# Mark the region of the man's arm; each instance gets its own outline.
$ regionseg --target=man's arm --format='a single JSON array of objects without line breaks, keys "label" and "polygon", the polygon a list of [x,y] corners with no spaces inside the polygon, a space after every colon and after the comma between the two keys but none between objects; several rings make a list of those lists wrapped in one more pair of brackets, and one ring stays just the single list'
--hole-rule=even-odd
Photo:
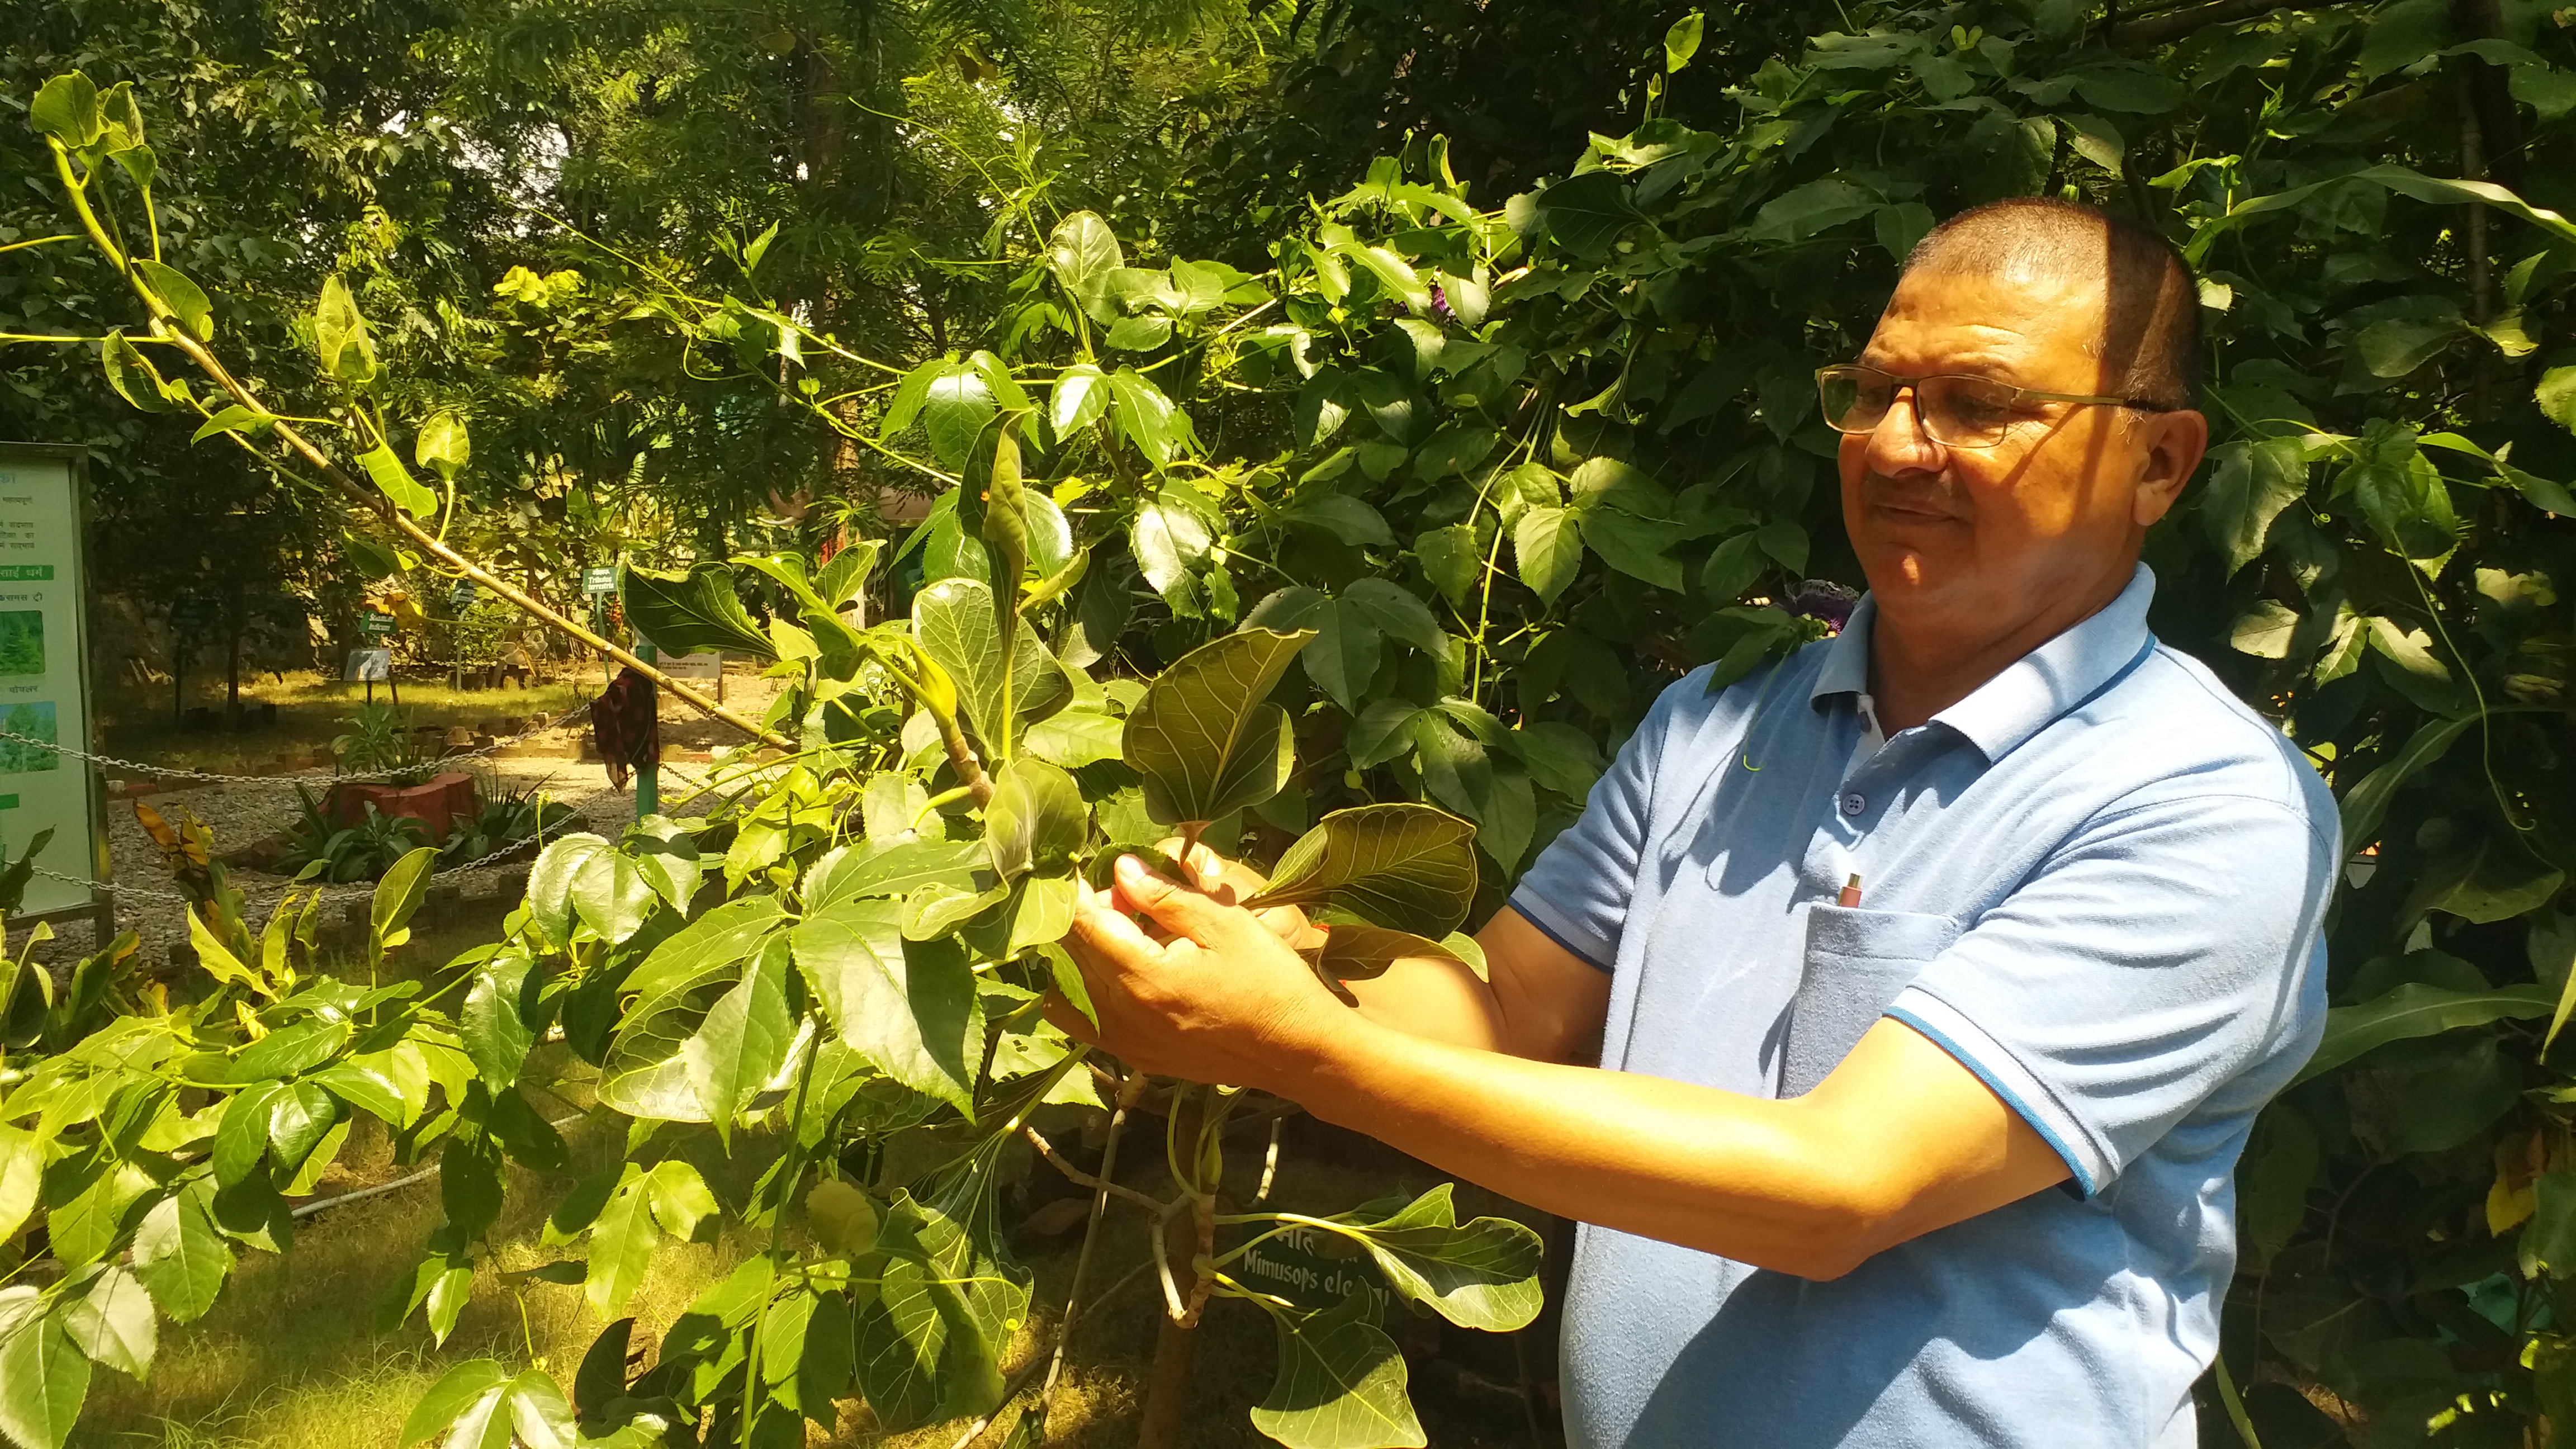
[{"label": "man's arm", "polygon": [[[1803,1098],[1774,1102],[1656,1078],[1562,1064],[1600,1024],[1607,979],[1510,912],[1491,927],[1495,988],[1432,962],[1408,962],[1378,980],[1353,1013],[1325,990],[1295,953],[1248,913],[1120,863],[1119,901],[1144,912],[1172,938],[1158,944],[1106,901],[1085,897],[1070,943],[1085,972],[1100,1029],[1059,1010],[1057,1022],[1150,1072],[1259,1087],[1513,1198],[1558,1214],[1817,1279],[1838,1276],[1883,1249],[2062,1182],[2070,1170],[2034,1129],[1954,1058],[1903,1024],[1882,1020],[1829,1079]],[[1569,963],[1593,976],[1571,990],[1555,975]]]}]

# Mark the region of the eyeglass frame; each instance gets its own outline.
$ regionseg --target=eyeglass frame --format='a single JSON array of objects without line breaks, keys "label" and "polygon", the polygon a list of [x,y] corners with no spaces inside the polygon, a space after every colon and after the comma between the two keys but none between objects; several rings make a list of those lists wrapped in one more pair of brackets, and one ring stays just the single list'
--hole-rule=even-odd
[{"label": "eyeglass frame", "polygon": [[[2124,407],[2152,413],[2166,413],[2184,410],[2150,400],[2112,395],[2068,394],[2021,387],[1974,374],[1929,374],[1909,377],[1892,374],[1866,364],[1854,362],[1818,367],[1814,374],[1822,414],[1824,390],[1828,373],[1855,371],[1874,373],[1894,384],[1888,407],[1892,410],[1896,391],[1913,391],[1916,396],[1916,418],[1925,436],[1942,447],[1980,450],[2001,446],[2005,438],[1982,444],[1954,443],[1932,435],[1930,422],[1921,411],[1919,384],[1936,380],[1955,380],[1979,383],[2005,390],[2008,405],[2016,406],[2031,400],[2087,405]],[[1877,422],[1866,428],[1844,428],[1826,418],[1827,427],[1844,436],[1865,436],[1876,431]],[[1883,422],[1887,414],[1882,412],[1878,422]]]}]

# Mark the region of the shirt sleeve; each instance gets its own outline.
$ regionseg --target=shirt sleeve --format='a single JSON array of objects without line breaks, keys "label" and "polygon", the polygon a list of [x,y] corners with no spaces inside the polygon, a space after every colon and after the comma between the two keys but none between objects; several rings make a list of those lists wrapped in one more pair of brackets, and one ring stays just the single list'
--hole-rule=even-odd
[{"label": "shirt sleeve", "polygon": [[2323,973],[2319,933],[2333,874],[2334,836],[2282,801],[2245,796],[2197,796],[2146,804],[2097,818],[1921,971],[1886,1012],[1931,1039],[1976,1074],[2050,1142],[2088,1196],[2102,1188],[2212,1095],[2240,1080],[2268,1097],[2305,1061],[2322,1027]]},{"label": "shirt sleeve", "polygon": [[1643,854],[1651,807],[1652,783],[1669,725],[1676,691],[1705,689],[1705,676],[1696,672],[1668,688],[1589,793],[1583,815],[1543,850],[1510,897],[1510,906],[1562,946],[1603,971],[1612,969]]}]

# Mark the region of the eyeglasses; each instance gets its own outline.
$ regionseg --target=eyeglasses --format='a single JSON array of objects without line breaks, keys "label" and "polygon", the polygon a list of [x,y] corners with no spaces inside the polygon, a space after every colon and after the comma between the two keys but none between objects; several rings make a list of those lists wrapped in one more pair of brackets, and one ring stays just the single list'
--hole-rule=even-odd
[{"label": "eyeglasses", "polygon": [[1898,391],[1909,388],[1914,391],[1916,412],[1926,435],[1943,446],[1976,449],[1994,447],[2003,442],[2015,425],[2034,417],[2033,402],[2125,407],[2154,412],[2171,411],[2163,405],[2143,399],[2049,392],[2012,386],[1982,377],[1954,374],[1902,378],[1872,367],[1850,364],[1820,368],[1816,374],[1823,417],[1828,426],[1847,435],[1872,433],[1892,408]]}]

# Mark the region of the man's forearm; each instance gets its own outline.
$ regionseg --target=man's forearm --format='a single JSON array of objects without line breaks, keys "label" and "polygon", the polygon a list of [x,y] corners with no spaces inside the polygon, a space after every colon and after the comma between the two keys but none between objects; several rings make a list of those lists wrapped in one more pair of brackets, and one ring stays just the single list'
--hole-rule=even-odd
[{"label": "man's forearm", "polygon": [[1806,1276],[1829,1277],[1851,1267],[1879,1216],[1864,1175],[1844,1173],[1849,1158],[1834,1151],[1831,1125],[1805,1102],[1761,1100],[1652,1077],[1520,1059],[1456,1040],[1457,1032],[1422,1033],[1399,1011],[1424,1002],[1407,989],[1363,998],[1363,1013],[1328,1043],[1301,1054],[1267,1087],[1323,1118],[1367,1133],[1447,1171],[1552,1213]]}]

